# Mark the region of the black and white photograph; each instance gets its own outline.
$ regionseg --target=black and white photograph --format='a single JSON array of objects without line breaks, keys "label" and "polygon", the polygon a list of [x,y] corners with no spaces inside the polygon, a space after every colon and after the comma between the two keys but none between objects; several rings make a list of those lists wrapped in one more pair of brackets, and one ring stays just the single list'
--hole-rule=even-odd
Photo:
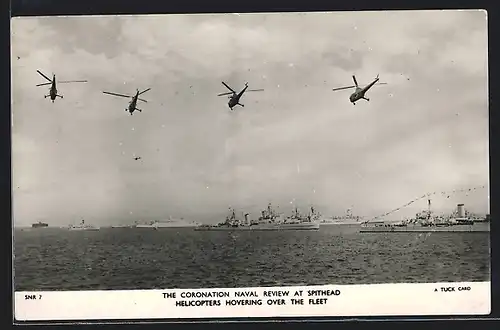
[{"label": "black and white photograph", "polygon": [[138,15],[23,17],[12,18],[12,177],[13,183],[14,291],[68,291],[181,289],[459,282],[490,282],[488,54],[487,12],[480,10]]}]

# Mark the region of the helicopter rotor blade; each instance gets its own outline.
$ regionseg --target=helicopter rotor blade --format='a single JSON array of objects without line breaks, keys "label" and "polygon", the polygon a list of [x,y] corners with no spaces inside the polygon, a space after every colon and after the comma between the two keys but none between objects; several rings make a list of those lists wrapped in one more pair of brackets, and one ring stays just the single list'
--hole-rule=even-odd
[{"label": "helicopter rotor blade", "polygon": [[116,93],[108,92],[103,91],[104,94],[112,95],[114,96],[118,96],[122,97],[131,98],[132,96],[121,94]]},{"label": "helicopter rotor blade", "polygon": [[52,79],[49,78],[39,70],[37,70],[37,74],[38,73],[47,80],[51,82],[52,82]]},{"label": "helicopter rotor blade", "polygon": [[89,81],[85,80],[73,80],[71,81],[58,81],[58,84],[63,83],[85,83]]},{"label": "helicopter rotor blade", "polygon": [[231,91],[231,92],[236,93],[233,89],[229,87],[226,83],[222,81],[222,84]]},{"label": "helicopter rotor blade", "polygon": [[218,96],[231,95],[235,93],[231,92],[225,92],[227,93],[223,93],[216,95]]},{"label": "helicopter rotor blade", "polygon": [[349,86],[337,88],[332,89],[332,91],[337,91],[346,89],[358,87],[354,85],[353,86]]},{"label": "helicopter rotor blade", "polygon": [[148,103],[147,102],[147,101],[143,99],[139,98],[137,99],[140,101]]},{"label": "helicopter rotor blade", "polygon": [[352,75],[353,80],[355,84],[355,87],[359,86],[358,85],[358,83],[356,79],[355,75]]},{"label": "helicopter rotor blade", "polygon": [[147,89],[139,93],[138,95],[140,95],[152,89],[150,88]]},{"label": "helicopter rotor blade", "polygon": [[53,82],[49,82],[47,83],[37,84],[36,87],[48,85],[51,85],[52,83]]},{"label": "helicopter rotor blade", "polygon": [[246,92],[253,92],[260,91],[264,91],[264,89],[249,89],[251,90],[246,90]]}]

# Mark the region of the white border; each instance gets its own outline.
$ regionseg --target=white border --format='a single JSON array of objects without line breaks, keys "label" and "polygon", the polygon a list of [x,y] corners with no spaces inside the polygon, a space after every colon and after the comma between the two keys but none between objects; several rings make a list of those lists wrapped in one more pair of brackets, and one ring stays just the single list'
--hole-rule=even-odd
[{"label": "white border", "polygon": [[[14,297],[15,319],[19,321],[109,320],[150,319],[164,318],[169,319],[242,317],[298,317],[321,316],[325,317],[346,316],[405,316],[428,315],[485,315],[491,313],[491,303],[490,282],[463,282],[457,283],[342,285],[282,287],[264,287],[229,289],[183,289],[149,290],[97,291],[80,291],[16,292]],[[228,292],[231,298],[205,298],[183,299],[179,295],[188,292]],[[188,307],[176,307],[176,300],[220,300],[220,306]],[[263,305],[243,306],[226,306],[225,300],[260,299]],[[338,290],[339,295],[308,297],[308,290]],[[278,292],[289,291],[289,297],[264,297],[264,291],[273,291]],[[236,291],[245,292],[256,292],[260,297],[234,298]],[[286,305],[267,305],[267,299],[284,299]],[[324,304],[312,305],[308,304],[310,298],[327,298]],[[291,305],[291,298],[304,299],[304,305]],[[175,294],[177,299],[164,298],[164,293]],[[443,292],[441,288],[453,287],[455,291]],[[293,295],[300,290],[304,291],[302,297]],[[458,288],[469,287],[467,291]],[[30,295],[32,299],[26,299],[26,295]]]}]

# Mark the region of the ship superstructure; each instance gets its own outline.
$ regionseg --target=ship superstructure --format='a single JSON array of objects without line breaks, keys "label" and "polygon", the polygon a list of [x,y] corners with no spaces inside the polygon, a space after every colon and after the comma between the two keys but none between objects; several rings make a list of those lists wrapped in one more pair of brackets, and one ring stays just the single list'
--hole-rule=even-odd
[{"label": "ship superstructure", "polygon": [[170,219],[161,221],[157,220],[151,221],[149,223],[137,224],[136,223],[135,228],[144,228],[155,229],[155,230],[163,228],[184,228],[195,227],[201,224],[194,222],[190,222],[186,221],[182,218],[178,219],[170,217],[168,218]]},{"label": "ship superstructure", "polygon": [[431,199],[428,199],[427,209],[416,213],[415,218],[406,219],[400,222],[387,223],[383,222],[371,223],[373,222],[364,223],[360,232],[404,232],[408,231],[423,232],[434,232],[438,231],[449,232],[490,232],[489,221],[476,215],[470,214],[464,207],[464,203],[457,204],[457,208],[452,213],[439,215],[434,213],[431,208]]},{"label": "ship superstructure", "polygon": [[44,223],[40,221],[38,223],[34,223],[32,224],[32,228],[47,228],[48,226],[48,224],[46,223]]},{"label": "ship superstructure", "polygon": [[86,224],[84,219],[82,219],[81,223],[77,225],[70,225],[68,229],[70,230],[79,231],[97,231],[101,228],[93,225]]},{"label": "ship superstructure", "polygon": [[195,230],[217,230],[221,231],[242,230],[268,230],[272,231],[281,230],[319,230],[319,223],[311,221],[312,215],[304,216],[299,213],[298,209],[295,210],[290,217],[285,217],[274,209],[270,202],[266,209],[262,210],[258,219],[254,220],[249,220],[249,213],[244,213],[244,221],[237,218],[235,208],[229,208],[229,213],[226,217],[225,221],[215,225],[202,225],[195,228]]},{"label": "ship superstructure", "polygon": [[339,216],[332,216],[331,218],[325,219],[318,219],[320,225],[340,225],[355,224],[359,224],[363,221],[361,216],[355,216],[353,213],[352,208],[348,208],[346,211],[345,215]]}]

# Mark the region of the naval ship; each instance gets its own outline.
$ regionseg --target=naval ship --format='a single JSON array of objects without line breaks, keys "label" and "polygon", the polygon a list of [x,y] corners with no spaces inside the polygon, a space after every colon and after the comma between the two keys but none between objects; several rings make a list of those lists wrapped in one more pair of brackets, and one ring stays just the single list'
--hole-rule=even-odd
[{"label": "naval ship", "polygon": [[38,223],[34,223],[32,224],[32,228],[47,228],[48,226],[48,224],[46,223],[44,223],[40,221]]},{"label": "naval ship", "polygon": [[432,213],[431,206],[431,201],[429,198],[428,203],[428,209],[417,213],[413,219],[407,219],[400,222],[392,223],[378,222],[376,223],[366,222],[361,225],[360,232],[364,233],[377,232],[490,232],[490,226],[489,217],[485,217],[481,218],[466,211],[463,204],[457,204],[457,209],[449,215],[445,216],[439,216]]},{"label": "naval ship", "polygon": [[190,222],[186,221],[182,218],[178,219],[174,219],[170,216],[168,220],[160,221],[152,221],[148,223],[138,224],[135,225],[135,228],[142,229],[153,229],[155,230],[163,228],[188,228],[195,227],[200,225],[200,223],[194,222]]},{"label": "naval ship", "polygon": [[70,230],[77,231],[96,231],[100,230],[100,227],[92,226],[94,225],[85,224],[85,220],[82,219],[81,223],[77,225],[71,225],[67,228]]},{"label": "naval ship", "polygon": [[116,225],[111,225],[111,228],[116,228],[114,229],[121,228],[136,228],[136,224],[130,225],[123,224],[120,224]]},{"label": "naval ship", "polygon": [[318,223],[322,226],[335,225],[358,225],[362,223],[362,217],[353,215],[352,210],[350,207],[348,210],[347,208],[346,214],[342,216],[334,216],[328,219],[318,219]]},{"label": "naval ship", "polygon": [[270,231],[293,230],[319,230],[319,224],[314,219],[315,214],[313,207],[310,215],[306,216],[300,214],[297,207],[291,216],[285,217],[274,210],[270,202],[267,209],[261,211],[261,216],[256,220],[249,220],[248,213],[244,214],[244,222],[237,219],[234,208],[230,208],[230,214],[227,216],[225,221],[215,225],[202,225],[195,228],[196,231]]}]

